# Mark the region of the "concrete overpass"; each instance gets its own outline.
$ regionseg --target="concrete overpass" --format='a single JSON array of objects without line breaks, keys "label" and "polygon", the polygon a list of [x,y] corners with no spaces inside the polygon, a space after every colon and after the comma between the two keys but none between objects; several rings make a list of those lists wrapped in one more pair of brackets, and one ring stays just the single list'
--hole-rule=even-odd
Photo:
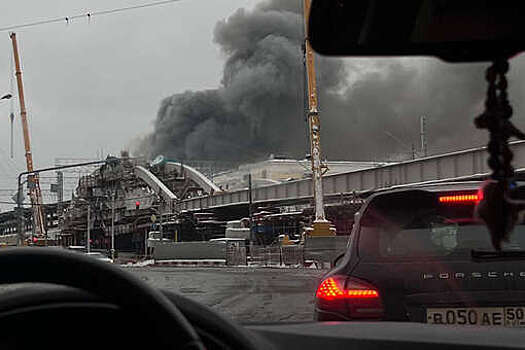
[{"label": "concrete overpass", "polygon": [[[490,171],[487,165],[487,156],[486,147],[465,150],[459,151],[362,170],[331,175],[323,177],[323,185],[325,197],[335,197],[370,190],[387,188],[398,185],[453,179],[459,180],[471,177],[480,177],[488,175]],[[299,180],[256,188],[252,190],[253,203],[265,204],[307,201],[312,198],[311,179]],[[248,201],[248,189],[216,193],[182,200],[177,203],[177,211],[185,210],[194,211],[240,205],[246,205]],[[516,169],[525,168],[525,141],[511,142],[511,148],[514,154],[513,164]]]}]

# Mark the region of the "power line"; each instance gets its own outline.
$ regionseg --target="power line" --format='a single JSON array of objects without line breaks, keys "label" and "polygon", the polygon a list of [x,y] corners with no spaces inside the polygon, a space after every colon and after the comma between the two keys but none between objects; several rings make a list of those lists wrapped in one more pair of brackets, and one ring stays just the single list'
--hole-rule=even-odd
[{"label": "power line", "polygon": [[0,28],[0,32],[12,31],[16,29],[25,28],[49,24],[53,23],[66,22],[67,25],[72,19],[86,18],[90,20],[95,16],[106,15],[118,13],[133,10],[164,5],[181,1],[182,0],[166,0],[164,1],[160,1],[147,3],[139,5],[124,7],[117,8],[113,9],[96,11],[87,13],[70,16],[59,17],[53,18],[49,18],[37,21],[20,24],[13,25]]}]

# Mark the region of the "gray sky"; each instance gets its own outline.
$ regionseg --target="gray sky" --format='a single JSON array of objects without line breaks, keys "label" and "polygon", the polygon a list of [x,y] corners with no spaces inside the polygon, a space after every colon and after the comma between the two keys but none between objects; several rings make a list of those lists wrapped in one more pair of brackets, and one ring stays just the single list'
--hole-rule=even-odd
[{"label": "gray sky", "polygon": [[[67,26],[65,22],[17,30],[22,62],[28,113],[30,118],[33,153],[36,167],[52,166],[56,157],[95,157],[102,147],[106,153],[117,153],[132,139],[149,131],[162,98],[189,89],[199,89],[219,86],[222,70],[223,57],[212,40],[214,27],[217,21],[226,17],[241,7],[253,7],[257,0],[183,0],[177,3],[116,14],[94,17],[89,24],[87,19],[76,19]],[[0,27],[48,18],[71,16],[84,13],[146,3],[150,0],[18,0],[0,2]],[[15,119],[15,160],[8,159],[9,145],[9,103],[1,102],[0,107],[0,172],[0,189],[15,188],[14,176],[25,166],[19,118]],[[0,95],[9,90],[9,74],[11,55],[11,43],[7,33],[0,33]],[[14,110],[18,112],[18,100]],[[0,199],[6,199],[0,191]]]}]

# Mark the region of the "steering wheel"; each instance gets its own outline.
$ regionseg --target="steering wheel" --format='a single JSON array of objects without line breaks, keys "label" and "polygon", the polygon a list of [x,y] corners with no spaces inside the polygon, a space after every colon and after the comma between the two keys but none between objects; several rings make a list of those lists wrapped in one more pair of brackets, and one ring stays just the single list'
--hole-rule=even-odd
[{"label": "steering wheel", "polygon": [[0,252],[0,265],[2,269],[0,276],[0,284],[15,283],[52,283],[77,288],[96,295],[126,311],[131,311],[143,320],[149,331],[163,348],[192,349],[204,350],[205,346],[195,330],[179,310],[160,292],[150,287],[132,275],[125,272],[114,266],[80,254],[58,249],[46,248],[15,248]]}]

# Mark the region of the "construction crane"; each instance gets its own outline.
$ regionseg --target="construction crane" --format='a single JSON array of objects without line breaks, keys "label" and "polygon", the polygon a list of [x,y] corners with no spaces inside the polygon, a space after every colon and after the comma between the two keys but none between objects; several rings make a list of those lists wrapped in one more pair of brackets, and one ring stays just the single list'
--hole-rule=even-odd
[{"label": "construction crane", "polygon": [[[21,68],[17,42],[15,33],[14,32],[10,34],[13,48],[16,77],[18,90],[18,94],[20,106],[20,113],[22,126],[26,160],[28,173],[34,171],[32,155],[31,151],[30,138],[25,103]],[[29,176],[28,177],[28,185],[33,214],[33,225],[36,237],[46,237],[47,235],[44,219],[42,203],[43,204],[42,196],[38,174],[34,174]],[[17,197],[19,202],[21,200],[21,194],[19,193]]]},{"label": "construction crane", "polygon": [[322,177],[327,168],[321,159],[320,126],[316,80],[314,55],[307,36],[308,30],[308,24],[310,9],[310,0],[304,0],[303,4],[305,37],[304,46],[304,58],[306,67],[307,81],[308,105],[308,117],[312,174],[312,181],[315,212],[315,216],[312,230],[308,233],[312,236],[330,236],[335,235],[335,231],[331,230],[330,223],[325,217],[323,189],[322,184]]}]

